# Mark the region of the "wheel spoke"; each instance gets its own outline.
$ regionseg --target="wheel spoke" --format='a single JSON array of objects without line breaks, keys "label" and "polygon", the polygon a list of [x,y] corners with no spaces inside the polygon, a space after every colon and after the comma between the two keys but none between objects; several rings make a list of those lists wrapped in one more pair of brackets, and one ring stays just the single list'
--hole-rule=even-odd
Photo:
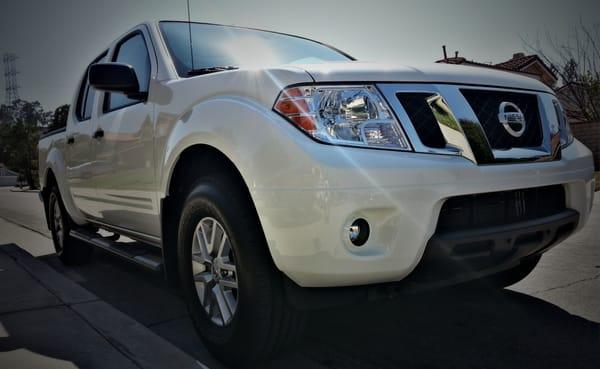
[{"label": "wheel spoke", "polygon": [[214,245],[217,227],[217,223],[218,224],[215,220],[213,220],[213,224],[211,232],[210,249],[212,254],[215,254],[216,251]]},{"label": "wheel spoke", "polygon": [[227,324],[232,318],[232,313],[228,304],[227,304],[225,296],[222,289],[219,285],[215,285],[212,289],[213,294],[215,298],[221,317],[223,320],[223,324]]},{"label": "wheel spoke", "polygon": [[230,279],[222,279],[218,282],[221,286],[225,287],[235,289],[239,288],[238,287],[237,281]]},{"label": "wheel spoke", "polygon": [[237,302],[235,297],[232,291],[224,291],[224,294],[226,302],[230,310],[230,311],[235,312],[237,307]]},{"label": "wheel spoke", "polygon": [[204,245],[208,252],[209,241],[207,237],[207,235],[205,227],[203,222],[201,220],[200,225],[200,227],[202,238],[204,242]]},{"label": "wheel spoke", "polygon": [[223,260],[220,264],[220,268],[227,271],[236,273],[236,266],[233,264],[229,264],[227,261]]},{"label": "wheel spoke", "polygon": [[208,285],[209,283],[213,281],[213,277],[210,271],[204,271],[194,275],[194,281],[203,283]]},{"label": "wheel spoke", "polygon": [[219,247],[219,249],[217,255],[217,257],[221,257],[221,258],[225,256],[229,253],[229,246],[227,234],[224,231],[222,237]]},{"label": "wheel spoke", "polygon": [[[198,230],[196,232],[196,241],[198,245],[199,249],[199,254],[192,255],[195,256],[200,256],[201,260],[200,262],[210,262],[212,261],[212,257],[210,255],[207,245],[206,241],[206,237],[203,230],[202,231]],[[200,225],[200,228],[202,228],[202,225]]]},{"label": "wheel spoke", "polygon": [[213,284],[213,280],[212,276],[210,272],[203,273],[195,274],[194,278],[196,289],[201,302],[206,309],[209,307],[210,303],[211,288]]}]

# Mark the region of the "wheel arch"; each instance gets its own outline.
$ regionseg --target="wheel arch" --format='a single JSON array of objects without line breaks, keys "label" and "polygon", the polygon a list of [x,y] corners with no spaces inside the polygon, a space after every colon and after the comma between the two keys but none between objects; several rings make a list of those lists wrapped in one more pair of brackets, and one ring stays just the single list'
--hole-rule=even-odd
[{"label": "wheel arch", "polygon": [[[161,219],[162,249],[165,275],[169,283],[173,285],[179,285],[179,278],[177,268],[177,241],[179,221],[185,195],[200,177],[200,173],[225,173],[233,179],[244,195],[255,214],[260,225],[260,220],[248,186],[241,173],[231,159],[220,150],[213,146],[206,144],[195,144],[184,149],[176,160],[168,180],[164,198],[161,199],[161,210],[160,215]],[[261,224],[261,232],[265,233]]]}]

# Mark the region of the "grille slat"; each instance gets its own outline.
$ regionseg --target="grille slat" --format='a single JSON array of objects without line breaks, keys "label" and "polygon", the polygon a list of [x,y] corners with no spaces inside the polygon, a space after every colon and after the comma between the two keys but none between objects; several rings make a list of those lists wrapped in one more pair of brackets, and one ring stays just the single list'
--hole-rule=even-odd
[{"label": "grille slat", "polygon": [[[488,141],[493,149],[504,150],[514,148],[521,148],[538,147],[542,144],[543,136],[537,96],[535,94],[500,91],[465,89],[460,89],[461,92],[468,102],[476,115],[487,137]],[[515,137],[509,134],[500,122],[498,116],[501,102],[510,102],[519,107],[525,117],[526,125],[525,131],[521,137]]]}]

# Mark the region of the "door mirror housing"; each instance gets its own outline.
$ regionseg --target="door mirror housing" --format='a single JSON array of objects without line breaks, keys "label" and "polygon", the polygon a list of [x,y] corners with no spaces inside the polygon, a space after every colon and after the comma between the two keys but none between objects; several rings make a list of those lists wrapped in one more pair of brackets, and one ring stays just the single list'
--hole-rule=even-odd
[{"label": "door mirror housing", "polygon": [[92,64],[89,69],[88,76],[90,85],[96,89],[102,91],[113,92],[125,94],[129,98],[146,100],[148,93],[140,91],[139,81],[134,69],[131,65],[120,63],[113,63],[100,63]]}]

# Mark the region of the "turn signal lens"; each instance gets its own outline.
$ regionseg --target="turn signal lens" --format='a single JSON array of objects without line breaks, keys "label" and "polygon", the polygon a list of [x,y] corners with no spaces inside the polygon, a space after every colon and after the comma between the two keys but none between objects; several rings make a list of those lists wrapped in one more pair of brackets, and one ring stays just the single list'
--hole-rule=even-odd
[{"label": "turn signal lens", "polygon": [[273,108],[277,112],[286,118],[298,128],[319,141],[332,144],[393,149],[406,151],[411,149],[407,138],[382,97],[374,86],[311,86],[293,87],[282,91]]},{"label": "turn signal lens", "polygon": [[291,115],[308,114],[309,110],[308,103],[303,99],[286,99],[284,100],[279,100],[276,105],[275,109],[282,114],[287,115]]}]

